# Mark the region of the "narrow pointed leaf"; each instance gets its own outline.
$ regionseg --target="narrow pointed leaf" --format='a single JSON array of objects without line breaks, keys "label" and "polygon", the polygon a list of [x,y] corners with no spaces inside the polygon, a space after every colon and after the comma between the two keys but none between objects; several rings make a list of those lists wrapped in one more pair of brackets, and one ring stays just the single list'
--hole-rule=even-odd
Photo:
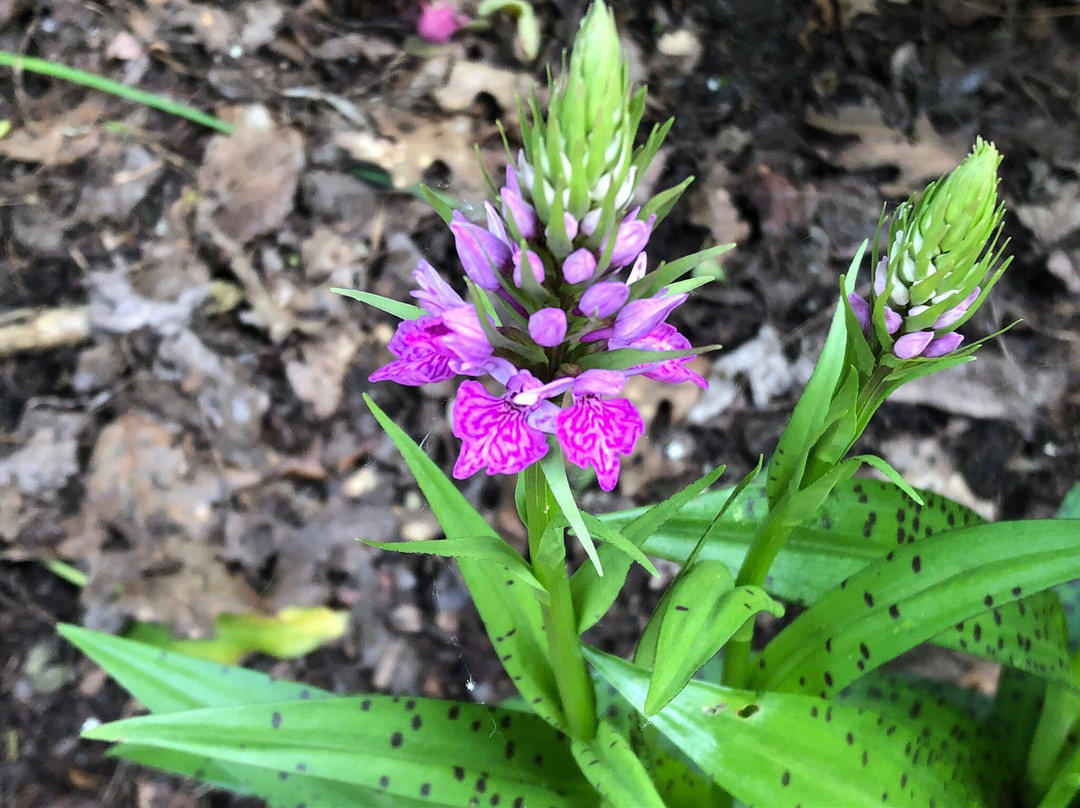
[{"label": "narrow pointed leaf", "polygon": [[[622,588],[632,561],[628,556],[614,547],[602,546],[598,552],[606,573],[602,578],[592,566],[581,566],[571,578],[572,595],[576,613],[579,620],[579,631],[583,632],[596,623],[608,610]],[[682,508],[694,500],[723,474],[726,467],[722,466],[711,471],[698,480],[664,501],[646,509],[640,509],[632,520],[625,520],[620,528],[626,539],[637,546],[642,546],[648,537],[658,530]],[[598,518],[608,520],[607,515]]]},{"label": "narrow pointed leaf", "polygon": [[[552,670],[547,655],[547,641],[543,629],[541,607],[536,597],[523,597],[513,589],[517,579],[504,573],[501,567],[486,562],[459,558],[458,564],[497,653],[522,695],[537,713],[556,726],[566,727]],[[482,535],[497,536],[481,516],[411,438],[386,415],[369,397],[365,396],[366,403],[399,450],[413,474],[448,539],[456,539]]]},{"label": "narrow pointed leaf", "polygon": [[546,595],[546,591],[536,579],[520,554],[499,537],[488,534],[483,535],[448,539],[407,542],[381,542],[359,539],[366,545],[388,551],[404,553],[426,554],[461,559],[467,559],[498,564],[506,574],[520,581]]},{"label": "narrow pointed leaf", "polygon": [[[753,684],[764,689],[828,695],[920,643],[937,637],[951,626],[962,632],[970,619],[980,625],[966,651],[997,659],[1052,681],[1075,686],[1064,650],[1064,621],[1056,597],[1042,602],[1035,617],[1041,639],[1036,648],[1034,636],[1000,637],[1003,648],[983,636],[1006,605],[1080,575],[1077,526],[1062,520],[1032,520],[991,524],[949,532],[898,547],[823,596],[771,641],[760,657]],[[1019,603],[1017,607],[1026,615],[1030,607]]]},{"label": "narrow pointed leaf", "polygon": [[334,287],[330,290],[337,294],[357,300],[403,320],[415,320],[425,313],[420,307],[375,294],[359,290],[352,290]]},{"label": "narrow pointed leaf", "polygon": [[260,768],[278,777],[309,776],[379,791],[408,800],[427,797],[434,804],[466,806],[474,799],[489,803],[496,794],[508,806],[519,798],[525,803],[573,807],[596,805],[595,793],[574,765],[567,740],[536,716],[487,706],[426,699],[372,695],[238,707],[209,709],[142,717],[107,724],[88,733],[86,737],[148,746]]},{"label": "narrow pointed leaf", "polygon": [[648,772],[625,738],[606,721],[600,721],[596,738],[588,743],[578,741],[572,742],[572,751],[580,769],[606,801],[614,806],[633,806],[637,808],[665,808],[665,803],[658,793]]},{"label": "narrow pointed leaf", "polygon": [[540,461],[540,465],[555,500],[570,526],[574,531],[598,575],[603,575],[603,569],[594,543],[570,487],[561,451],[551,451]]},{"label": "narrow pointed leaf", "polygon": [[745,625],[753,621],[758,612],[767,612],[778,618],[784,614],[784,607],[759,588],[741,586],[723,591],[724,582],[730,588],[730,579],[717,581],[717,565],[726,571],[721,562],[706,562],[694,563],[687,576],[681,579],[664,612],[657,639],[654,666],[644,707],[645,716],[652,716],[665,707],[687,684],[695,673],[719,651],[721,647]]}]

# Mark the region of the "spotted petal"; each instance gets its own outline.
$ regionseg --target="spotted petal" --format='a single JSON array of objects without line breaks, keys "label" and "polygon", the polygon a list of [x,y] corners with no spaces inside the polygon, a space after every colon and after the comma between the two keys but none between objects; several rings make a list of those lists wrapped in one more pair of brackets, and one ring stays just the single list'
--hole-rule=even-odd
[{"label": "spotted petal", "polygon": [[490,395],[479,382],[469,380],[461,383],[454,403],[452,425],[454,435],[462,440],[462,447],[453,471],[454,478],[463,479],[486,467],[488,475],[517,473],[541,459],[549,451],[544,433],[529,424],[532,408],[514,404],[506,397],[498,397]]},{"label": "spotted petal", "polygon": [[567,459],[580,468],[591,466],[596,470],[598,482],[602,489],[609,491],[616,486],[620,469],[620,455],[629,454],[644,430],[643,418],[628,399],[604,399],[594,395],[575,397],[573,404],[558,414],[556,435]]},{"label": "spotted petal", "polygon": [[442,339],[450,333],[440,316],[427,315],[413,320],[402,320],[387,348],[398,358],[372,373],[368,379],[373,382],[391,380],[403,385],[416,386],[446,380],[458,374],[449,365],[456,356],[442,344]]}]

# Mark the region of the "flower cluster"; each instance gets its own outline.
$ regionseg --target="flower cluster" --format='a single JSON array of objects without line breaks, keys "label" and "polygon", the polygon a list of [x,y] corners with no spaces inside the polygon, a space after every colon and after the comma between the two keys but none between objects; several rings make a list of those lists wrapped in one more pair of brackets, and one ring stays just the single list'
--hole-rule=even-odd
[{"label": "flower cluster", "polygon": [[[650,234],[653,219],[640,220],[636,210],[628,212],[614,234],[605,269],[599,271],[601,256],[587,247],[578,247],[559,263],[544,247],[535,210],[524,198],[513,167],[507,169],[507,183],[500,191],[501,211],[486,203],[487,226],[476,225],[455,212],[450,224],[460,261],[474,294],[469,303],[424,260],[413,273],[419,288],[412,293],[425,312],[416,319],[402,321],[388,347],[397,358],[372,374],[371,381],[391,380],[406,385],[422,385],[461,376],[493,378],[506,391],[496,396],[471,378],[459,385],[453,408],[453,432],[463,443],[453,474],[460,479],[486,468],[488,473],[516,473],[544,457],[549,450],[547,435],[554,435],[566,458],[579,467],[594,467],[601,487],[611,491],[619,475],[620,457],[630,453],[645,427],[641,416],[629,400],[620,396],[628,376],[639,375],[669,383],[689,381],[705,388],[705,380],[686,366],[691,345],[665,318],[688,296],[663,289],[651,293],[644,250]],[[567,216],[564,227],[580,233],[580,224]],[[511,221],[522,238],[516,242],[507,231]],[[679,352],[672,358],[657,352]],[[654,352],[654,358],[634,351]]]},{"label": "flower cluster", "polygon": [[1000,263],[1001,251],[996,249],[1003,209],[997,198],[997,169],[1001,158],[994,145],[979,139],[970,155],[949,176],[929,186],[920,197],[900,204],[890,223],[887,250],[875,267],[870,301],[853,292],[847,299],[864,333],[901,360],[935,359],[957,351],[964,338],[955,329],[970,317],[1009,262]]},{"label": "flower cluster", "polygon": [[[655,127],[645,146],[633,146],[644,105],[643,92],[632,94],[611,11],[596,2],[584,20],[566,73],[553,85],[550,111],[545,120],[532,101],[532,122],[522,119],[523,149],[507,168],[505,183],[484,206],[486,221],[477,224],[458,212],[444,211],[470,293],[464,298],[426,261],[414,271],[421,316],[401,323],[388,347],[396,358],[369,377],[413,386],[465,376],[455,396],[451,426],[463,444],[453,474],[460,479],[486,468],[488,474],[519,472],[547,455],[554,444],[573,465],[595,469],[600,487],[610,491],[617,483],[621,458],[630,453],[645,427],[640,413],[622,393],[628,377],[639,375],[667,383],[691,382],[705,388],[705,380],[685,365],[695,353],[688,340],[666,321],[697,281],[674,282],[693,265],[693,258],[647,273],[646,246],[656,223],[677,198],[686,184],[663,192],[639,207],[630,208],[637,180],[661,143],[666,127]],[[479,380],[490,377],[501,389],[494,395]]]}]

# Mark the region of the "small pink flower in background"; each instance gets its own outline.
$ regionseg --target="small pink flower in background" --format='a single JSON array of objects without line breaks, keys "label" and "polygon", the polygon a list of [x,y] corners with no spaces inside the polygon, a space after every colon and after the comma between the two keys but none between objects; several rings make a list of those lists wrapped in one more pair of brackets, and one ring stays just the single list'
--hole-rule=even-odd
[{"label": "small pink flower in background", "polygon": [[429,3],[420,3],[421,12],[417,24],[417,32],[419,36],[428,41],[437,44],[446,44],[459,29],[470,21],[468,17],[449,5],[441,3]]}]

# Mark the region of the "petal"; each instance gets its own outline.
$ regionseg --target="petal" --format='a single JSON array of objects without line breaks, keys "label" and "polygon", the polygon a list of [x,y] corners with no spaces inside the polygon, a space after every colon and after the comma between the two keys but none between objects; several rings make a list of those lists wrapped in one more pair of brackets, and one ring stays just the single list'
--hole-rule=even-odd
[{"label": "petal", "polygon": [[922,355],[926,358],[939,358],[955,350],[962,342],[964,338],[959,332],[952,332],[943,336],[933,340],[924,351]]},{"label": "petal", "polygon": [[684,293],[672,295],[665,295],[663,290],[658,296],[631,301],[623,307],[616,318],[614,325],[615,336],[621,340],[634,340],[648,333],[665,320],[672,310],[687,300],[688,296]]},{"label": "petal", "polygon": [[454,476],[459,479],[466,477],[485,467],[488,474],[511,474],[519,472],[545,456],[549,448],[543,433],[528,424],[529,409],[512,404],[509,400],[490,395],[479,382],[465,381],[459,388],[454,405],[452,419],[453,434],[464,442],[454,469]]},{"label": "petal", "polygon": [[553,347],[562,343],[565,337],[567,329],[567,321],[565,312],[561,308],[548,307],[539,310],[530,316],[528,323],[528,331],[534,342],[543,347]]},{"label": "petal", "polygon": [[440,317],[427,315],[413,320],[402,320],[388,346],[389,350],[398,358],[369,375],[369,381],[375,382],[387,380],[410,386],[416,386],[446,380],[458,374],[450,365],[455,356],[443,347],[442,339],[448,332]]},{"label": "petal", "polygon": [[860,327],[864,333],[868,333],[870,328],[871,312],[870,307],[866,300],[856,293],[852,293],[848,295],[848,300]]},{"label": "petal", "polygon": [[582,313],[589,317],[603,319],[615,314],[626,302],[630,293],[629,287],[625,283],[613,282],[600,282],[594,284],[584,291],[580,299],[579,306]]},{"label": "petal", "polygon": [[922,331],[906,334],[897,339],[893,347],[894,354],[901,359],[912,359],[921,355],[934,339],[934,332]]},{"label": "petal", "polygon": [[611,491],[616,485],[620,468],[620,455],[630,454],[637,439],[644,433],[644,423],[641,416],[631,402],[625,399],[603,400],[596,396],[590,395],[575,399],[574,404],[560,412],[557,418],[557,438],[567,459],[579,468],[594,467],[602,490]]},{"label": "petal", "polygon": [[413,272],[413,276],[419,289],[410,293],[430,315],[439,315],[448,309],[464,305],[464,301],[457,293],[440,275],[429,262],[421,259]]}]

